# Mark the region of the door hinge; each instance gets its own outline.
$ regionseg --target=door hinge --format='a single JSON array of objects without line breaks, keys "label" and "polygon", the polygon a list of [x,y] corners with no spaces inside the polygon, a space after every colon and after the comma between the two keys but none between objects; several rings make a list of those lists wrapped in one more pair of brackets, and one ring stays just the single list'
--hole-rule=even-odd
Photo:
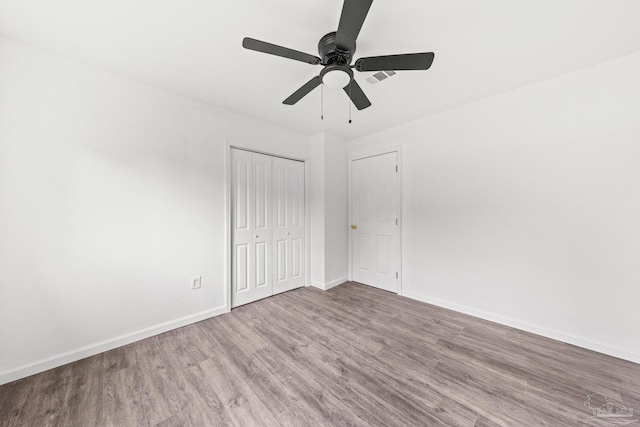
[{"label": "door hinge", "polygon": [[398,165],[396,165],[395,168],[396,172],[398,172]]},{"label": "door hinge", "polygon": [[398,279],[398,272],[396,272],[396,279]]},{"label": "door hinge", "polygon": [[398,224],[398,218],[396,218],[395,223],[396,221],[396,227]]}]

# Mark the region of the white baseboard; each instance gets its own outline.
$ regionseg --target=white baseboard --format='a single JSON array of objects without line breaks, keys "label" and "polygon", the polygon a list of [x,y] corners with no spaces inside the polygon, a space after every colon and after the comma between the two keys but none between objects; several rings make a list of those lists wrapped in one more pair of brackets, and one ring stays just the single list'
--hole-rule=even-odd
[{"label": "white baseboard", "polygon": [[404,291],[403,296],[437,306],[497,323],[542,336],[611,356],[636,363],[640,363],[640,355],[621,348],[593,340],[586,337],[578,336],[561,331],[503,316],[493,313],[487,312],[462,305],[412,292]]},{"label": "white baseboard", "polygon": [[228,310],[223,306],[217,308],[197,313],[140,330],[96,343],[50,357],[34,363],[27,364],[12,370],[0,373],[0,385],[7,383],[54,368],[125,345],[175,329],[213,317],[226,313]]},{"label": "white baseboard", "polygon": [[325,284],[325,286],[324,290],[328,290],[344,283],[349,280],[348,279],[347,276],[345,276],[338,279],[332,281]]},{"label": "white baseboard", "polygon": [[311,282],[310,285],[312,286],[326,291],[341,284],[346,282],[348,280],[347,276],[334,280],[330,282],[324,283]]}]

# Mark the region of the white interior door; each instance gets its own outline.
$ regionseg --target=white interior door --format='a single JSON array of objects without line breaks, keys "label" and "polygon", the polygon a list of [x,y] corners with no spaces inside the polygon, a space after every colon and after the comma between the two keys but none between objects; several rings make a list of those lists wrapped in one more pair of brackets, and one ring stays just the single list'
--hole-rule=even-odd
[{"label": "white interior door", "polygon": [[305,208],[304,162],[296,161],[232,148],[231,153],[231,237],[232,247],[231,260],[232,264],[231,275],[232,288],[231,297],[231,308],[235,307],[304,285],[305,267],[304,237],[305,233]]},{"label": "white interior door", "polygon": [[399,251],[398,226],[398,194],[397,153],[393,152],[351,161],[351,183],[350,196],[351,200],[352,240],[352,280],[396,293],[398,292],[398,255]]},{"label": "white interior door", "polygon": [[287,291],[304,285],[304,231],[305,205],[304,166],[303,162],[275,157],[272,160],[274,204],[274,267],[275,273],[274,286],[274,294]]},{"label": "white interior door", "polygon": [[232,214],[232,307],[234,307],[266,297],[273,294],[272,223],[272,183],[271,156],[239,150],[231,150],[232,172],[232,192],[231,196]]}]

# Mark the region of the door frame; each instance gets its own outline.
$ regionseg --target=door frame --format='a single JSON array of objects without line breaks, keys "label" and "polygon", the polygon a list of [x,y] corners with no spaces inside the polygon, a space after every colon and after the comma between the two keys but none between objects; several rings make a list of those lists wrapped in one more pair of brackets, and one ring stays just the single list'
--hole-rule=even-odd
[{"label": "door frame", "polygon": [[[353,202],[351,193],[352,187],[351,176],[352,178],[352,162],[358,160],[390,153],[396,153],[398,169],[396,185],[397,203],[396,207],[398,214],[397,257],[398,263],[397,267],[398,271],[398,283],[397,294],[402,296],[402,225],[403,221],[402,210],[402,154],[401,146],[394,146],[390,147],[358,151],[348,154],[348,206],[349,224],[353,224],[352,214],[353,210],[352,206]],[[348,238],[348,278],[350,282],[353,278],[353,234],[349,229]]]},{"label": "door frame", "polygon": [[236,149],[303,162],[304,163],[305,215],[304,240],[305,238],[304,259],[305,272],[304,279],[304,286],[309,286],[310,280],[309,264],[310,260],[310,244],[309,237],[310,233],[309,178],[309,156],[282,150],[275,150],[270,147],[265,148],[265,144],[259,144],[243,141],[225,139],[224,183],[225,195],[225,219],[224,223],[225,233],[225,313],[231,312],[232,276],[232,242],[231,199],[232,185],[231,150]]}]

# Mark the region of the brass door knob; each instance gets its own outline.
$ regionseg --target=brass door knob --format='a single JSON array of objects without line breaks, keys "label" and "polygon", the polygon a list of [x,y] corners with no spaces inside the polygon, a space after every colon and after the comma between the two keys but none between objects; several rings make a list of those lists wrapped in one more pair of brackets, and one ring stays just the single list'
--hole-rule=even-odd
[{"label": "brass door knob", "polygon": [[357,225],[351,225],[351,227],[354,231],[355,230],[358,228]]}]

